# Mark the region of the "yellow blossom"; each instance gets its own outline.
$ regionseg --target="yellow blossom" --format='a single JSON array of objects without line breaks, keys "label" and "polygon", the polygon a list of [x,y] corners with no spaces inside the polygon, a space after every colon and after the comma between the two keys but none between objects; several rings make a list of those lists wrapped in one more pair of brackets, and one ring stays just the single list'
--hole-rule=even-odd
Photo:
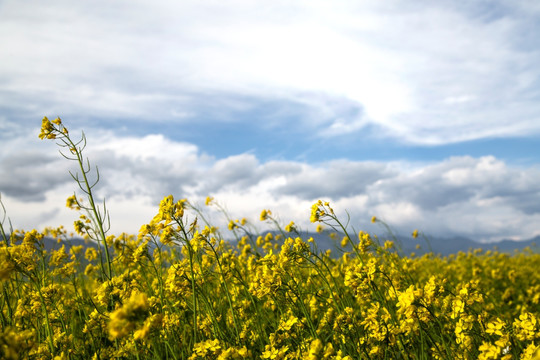
[{"label": "yellow blossom", "polygon": [[271,214],[270,210],[263,209],[260,215],[260,220],[263,221],[267,220],[269,216],[270,214],[271,216]]},{"label": "yellow blossom", "polygon": [[295,225],[293,221],[292,221],[287,225],[285,227],[285,231],[288,232],[296,231],[296,229]]},{"label": "yellow blossom", "polygon": [[110,314],[109,330],[109,334],[112,339],[120,338],[125,336],[135,329],[140,321],[144,321],[148,314],[149,305],[148,304],[148,299],[145,293],[141,293],[135,292],[122,307]]}]

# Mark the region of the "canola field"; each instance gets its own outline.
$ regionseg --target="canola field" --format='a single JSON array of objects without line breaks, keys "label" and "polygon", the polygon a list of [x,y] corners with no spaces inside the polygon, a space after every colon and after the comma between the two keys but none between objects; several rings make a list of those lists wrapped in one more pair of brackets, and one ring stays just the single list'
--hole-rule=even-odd
[{"label": "canola field", "polygon": [[[93,169],[84,155],[86,139],[74,142],[61,120],[43,118],[40,139],[56,140],[64,156],[80,168],[73,176],[80,195],[68,197],[67,206],[80,213],[74,225],[76,232],[97,246],[65,246],[48,252],[44,246],[44,236],[53,237],[61,244],[70,242],[65,228],[11,232],[4,218],[0,227],[0,359],[13,359],[374,359],[540,359],[540,255],[530,249],[512,254],[476,250],[443,258],[432,254],[416,257],[402,255],[397,244],[345,226],[328,203],[318,200],[306,214],[319,229],[332,229],[343,235],[333,253],[319,251],[313,239],[300,237],[294,222],[282,227],[268,210],[262,210],[259,220],[272,223],[276,231],[258,236],[244,219],[228,219],[228,229],[220,229],[207,222],[203,211],[186,200],[167,196],[162,200],[154,218],[142,226],[138,234],[107,235],[108,217],[105,203],[95,199],[94,184],[89,181]],[[211,198],[207,198],[207,206],[220,206]],[[237,238],[236,242],[225,242],[229,238]]]}]

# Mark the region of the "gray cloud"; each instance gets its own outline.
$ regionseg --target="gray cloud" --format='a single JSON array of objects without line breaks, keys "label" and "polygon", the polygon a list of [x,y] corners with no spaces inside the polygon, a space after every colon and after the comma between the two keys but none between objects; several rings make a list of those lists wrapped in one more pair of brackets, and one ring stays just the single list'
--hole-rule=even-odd
[{"label": "gray cloud", "polygon": [[376,182],[396,175],[395,171],[389,169],[387,165],[367,162],[355,162],[342,160],[344,161],[334,161],[316,166],[305,165],[300,172],[287,177],[285,185],[280,186],[276,189],[276,193],[280,195],[293,195],[303,199],[310,199],[328,197],[335,199],[352,196],[365,193],[368,186]]},{"label": "gray cloud", "polygon": [[247,154],[230,157],[216,161],[211,168],[206,173],[202,173],[199,182],[199,190],[206,192],[213,192],[232,187],[235,189],[244,189],[257,184],[261,177],[257,173],[257,169],[259,165],[258,161],[253,155]]},{"label": "gray cloud", "polygon": [[511,206],[517,210],[529,214],[539,213],[539,207],[533,204],[540,200],[540,188],[535,179],[539,174],[538,169],[522,169],[509,167],[503,162],[493,157],[474,158],[470,157],[455,157],[434,165],[430,165],[409,174],[403,172],[396,177],[384,180],[369,187],[369,192],[374,203],[383,203],[398,199],[412,203],[427,211],[434,211],[438,208],[461,203],[496,200]]},{"label": "gray cloud", "polygon": [[7,151],[0,158],[0,192],[12,197],[27,201],[43,201],[47,191],[65,183],[70,180],[68,175],[65,172],[67,168],[59,164],[58,159],[53,156],[47,155],[36,151],[28,150],[17,151],[15,148]]}]

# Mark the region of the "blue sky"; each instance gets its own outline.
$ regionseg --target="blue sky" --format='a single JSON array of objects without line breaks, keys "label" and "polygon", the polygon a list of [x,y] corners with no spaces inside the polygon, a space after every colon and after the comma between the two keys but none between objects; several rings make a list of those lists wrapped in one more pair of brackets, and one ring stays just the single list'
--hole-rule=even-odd
[{"label": "blue sky", "polygon": [[309,207],[318,198],[331,201],[340,212],[349,211],[357,228],[370,228],[369,219],[375,214],[403,234],[418,228],[432,235],[463,235],[479,240],[526,239],[540,234],[540,49],[540,6],[530,1],[427,1],[423,2],[379,1],[218,2],[212,1],[118,1],[72,2],[65,0],[47,1],[1,1],[0,7],[0,193],[15,226],[27,228],[63,225],[69,226],[77,216],[63,208],[64,201],[75,189],[67,173],[71,165],[62,161],[53,145],[37,140],[41,118],[60,116],[73,132],[84,130],[89,140],[88,155],[105,176],[99,193],[108,199],[114,232],[134,232],[152,217],[159,200],[170,193],[200,203],[211,194],[236,217],[249,216],[255,222],[262,208],[270,208],[285,222],[293,220],[309,231]]}]

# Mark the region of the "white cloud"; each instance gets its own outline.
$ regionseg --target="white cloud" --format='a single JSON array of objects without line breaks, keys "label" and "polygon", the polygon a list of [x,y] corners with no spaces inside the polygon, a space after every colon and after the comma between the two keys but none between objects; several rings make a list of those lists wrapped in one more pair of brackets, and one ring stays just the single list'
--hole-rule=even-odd
[{"label": "white cloud", "polygon": [[[540,208],[540,169],[534,167],[518,168],[494,157],[452,157],[440,162],[426,163],[387,163],[335,160],[316,165],[290,161],[262,162],[252,154],[242,154],[221,159],[209,157],[192,144],[175,142],[160,135],[149,135],[142,137],[116,137],[110,131],[90,136],[101,139],[95,146],[91,140],[86,150],[93,166],[98,164],[102,178],[94,193],[99,198],[107,198],[114,233],[135,232],[153,217],[162,198],[172,193],[177,199],[186,197],[195,204],[203,204],[206,196],[212,196],[229,210],[232,218],[247,217],[261,229],[264,225],[257,220],[261,210],[270,208],[284,223],[293,220],[304,229],[313,229],[314,225],[309,223],[310,206],[319,199],[330,201],[344,221],[347,213],[351,216],[351,224],[357,229],[370,229],[369,220],[374,214],[399,232],[407,233],[416,228],[435,235],[463,235],[486,241],[508,238],[526,239],[539,234]],[[63,159],[55,151],[53,143],[28,142],[25,138],[1,145],[0,170],[0,187],[8,212],[16,227],[70,226],[77,217],[75,213],[64,208],[65,200],[77,188],[67,173],[69,169],[76,171],[76,164]],[[213,213],[213,218],[224,228],[227,222]],[[34,144],[19,152],[7,149],[20,149],[29,143]]]}]

